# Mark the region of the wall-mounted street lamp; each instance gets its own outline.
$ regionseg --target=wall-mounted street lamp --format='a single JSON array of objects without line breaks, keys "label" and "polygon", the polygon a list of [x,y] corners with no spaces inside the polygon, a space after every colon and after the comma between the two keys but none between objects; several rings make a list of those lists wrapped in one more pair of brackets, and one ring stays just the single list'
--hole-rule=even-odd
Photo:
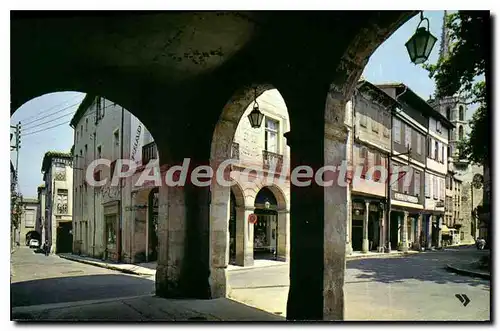
[{"label": "wall-mounted street lamp", "polygon": [[261,125],[264,117],[264,116],[261,111],[260,113],[259,105],[257,102],[257,90],[258,89],[254,88],[254,103],[252,112],[248,115],[248,118],[253,129],[254,128],[260,128]]},{"label": "wall-mounted street lamp", "polygon": [[[434,46],[437,40],[437,38],[430,33],[429,20],[423,16],[423,10],[420,13],[420,22],[417,27],[415,34],[407,41],[405,45],[409,54],[411,61],[415,64],[419,64],[423,63],[427,61]],[[419,27],[425,20],[427,23],[427,29],[424,27]]]}]

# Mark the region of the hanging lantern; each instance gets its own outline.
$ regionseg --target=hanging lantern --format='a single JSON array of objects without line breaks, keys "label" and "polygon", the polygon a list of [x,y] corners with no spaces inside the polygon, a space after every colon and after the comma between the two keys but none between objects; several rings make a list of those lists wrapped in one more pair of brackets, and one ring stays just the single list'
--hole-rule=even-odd
[{"label": "hanging lantern", "polygon": [[263,120],[264,116],[260,111],[259,106],[257,102],[257,92],[255,87],[254,89],[254,103],[252,112],[248,115],[248,118],[253,129],[254,128],[260,128],[261,125]]},{"label": "hanging lantern", "polygon": [[[419,64],[423,63],[427,61],[434,46],[434,45],[438,39],[430,33],[429,24],[428,19],[423,17],[423,13],[421,10],[420,15],[420,22],[418,26],[414,35],[409,39],[405,45],[409,54],[411,61],[415,64]],[[423,21],[427,21],[427,29],[424,27],[420,27]]]},{"label": "hanging lantern", "polygon": [[265,203],[265,209],[269,209],[270,207],[270,203],[271,202],[267,201]]}]

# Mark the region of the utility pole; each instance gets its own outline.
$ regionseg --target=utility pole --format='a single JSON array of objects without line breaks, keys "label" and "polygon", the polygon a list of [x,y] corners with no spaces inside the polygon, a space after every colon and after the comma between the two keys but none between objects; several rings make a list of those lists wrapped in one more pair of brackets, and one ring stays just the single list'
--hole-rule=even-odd
[{"label": "utility pole", "polygon": [[13,135],[11,132],[11,142],[14,135],[15,141],[14,140],[14,145],[10,145],[10,149],[11,151],[15,150],[16,154],[16,159],[15,170],[16,180],[18,177],[18,172],[19,166],[18,168],[19,158],[19,151],[21,147],[21,122],[17,122],[19,123],[14,126],[10,125],[11,129],[14,129],[14,133]]}]

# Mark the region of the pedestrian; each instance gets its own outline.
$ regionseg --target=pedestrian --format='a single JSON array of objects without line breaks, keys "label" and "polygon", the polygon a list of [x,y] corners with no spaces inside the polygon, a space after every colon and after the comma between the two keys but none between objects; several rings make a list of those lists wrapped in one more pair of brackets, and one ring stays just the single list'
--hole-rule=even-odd
[{"label": "pedestrian", "polygon": [[44,250],[45,256],[48,256],[50,252],[50,246],[48,240],[46,240],[44,244]]}]

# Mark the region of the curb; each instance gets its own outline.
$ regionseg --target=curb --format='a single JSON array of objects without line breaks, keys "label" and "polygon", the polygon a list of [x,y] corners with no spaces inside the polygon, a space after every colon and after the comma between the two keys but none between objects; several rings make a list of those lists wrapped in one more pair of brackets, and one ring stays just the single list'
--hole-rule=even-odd
[{"label": "curb", "polygon": [[491,275],[489,274],[463,269],[458,268],[448,264],[447,266],[446,264],[446,269],[450,271],[454,272],[458,274],[474,277],[483,278],[481,279],[491,280]]},{"label": "curb", "polygon": [[57,255],[61,258],[81,263],[86,264],[117,271],[128,274],[138,275],[145,276],[152,276],[152,274],[139,272],[127,269],[120,268],[116,266],[101,262],[85,260],[83,259],[76,258],[69,256]]},{"label": "curb", "polygon": [[[358,256],[346,256],[346,262],[350,261],[366,259],[390,258],[397,258],[417,254],[422,252],[414,251],[410,251],[405,253],[401,252],[396,254],[395,253],[391,254],[379,254],[372,256],[368,255],[362,256],[364,255]],[[245,271],[254,269],[258,269],[275,267],[279,267],[283,265],[288,264],[288,262],[283,262],[283,264],[275,265],[252,266],[227,269],[228,272],[232,272]]]}]

